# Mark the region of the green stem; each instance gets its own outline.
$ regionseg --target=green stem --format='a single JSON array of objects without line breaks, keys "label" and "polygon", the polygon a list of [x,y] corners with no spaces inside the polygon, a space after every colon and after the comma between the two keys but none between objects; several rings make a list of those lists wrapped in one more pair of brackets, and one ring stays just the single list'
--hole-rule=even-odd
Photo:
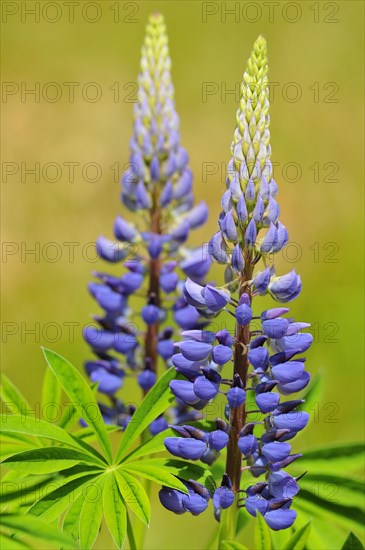
[{"label": "green stem", "polygon": [[236,534],[236,528],[239,509],[237,505],[237,501],[239,497],[237,493],[236,499],[232,506],[225,510],[221,510],[220,527],[219,529],[218,550],[222,548],[223,541],[234,541]]}]

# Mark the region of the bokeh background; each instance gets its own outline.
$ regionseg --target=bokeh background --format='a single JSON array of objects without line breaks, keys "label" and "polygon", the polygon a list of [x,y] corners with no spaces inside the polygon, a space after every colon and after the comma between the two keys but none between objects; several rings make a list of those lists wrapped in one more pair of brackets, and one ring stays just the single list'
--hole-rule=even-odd
[{"label": "bokeh background", "polygon": [[[74,3],[74,17],[64,2],[39,2],[39,17],[29,12],[36,2],[2,2],[2,77],[3,81],[2,204],[2,368],[33,403],[39,402],[45,366],[39,346],[44,345],[61,353],[80,368],[89,354],[80,332],[97,308],[86,289],[92,271],[106,268],[96,260],[91,244],[100,233],[111,237],[114,217],[121,211],[118,177],[127,161],[140,52],[147,15],[156,10],[166,15],[177,107],[181,119],[182,141],[190,154],[197,200],[205,199],[211,209],[208,224],[192,235],[192,244],[206,242],[215,231],[238,101],[238,84],[254,41],[262,33],[268,41],[272,87],[271,124],[273,154],[282,220],[289,229],[291,244],[278,260],[279,273],[295,268],[303,277],[303,292],[292,307],[296,319],[312,322],[316,343],[308,355],[310,371],[323,373],[323,392],[314,411],[315,419],[296,444],[296,449],[364,439],[363,321],[363,102],[364,69],[363,28],[364,4],[360,1],[320,2],[224,2],[174,1],[113,2],[105,1]],[[162,510],[155,499],[153,505],[153,522],[147,538],[147,548],[206,548],[214,519],[208,514],[200,518],[177,517]],[[130,401],[140,398],[133,383],[125,387]],[[97,547],[112,547],[106,532]],[[220,266],[214,266],[212,278],[223,275]],[[334,548],[341,538],[333,527]]]}]

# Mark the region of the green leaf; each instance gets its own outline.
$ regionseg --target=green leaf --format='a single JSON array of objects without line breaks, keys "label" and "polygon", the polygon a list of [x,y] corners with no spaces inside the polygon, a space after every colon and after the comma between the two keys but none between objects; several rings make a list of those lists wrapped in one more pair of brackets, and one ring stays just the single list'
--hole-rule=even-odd
[{"label": "green leaf", "polygon": [[[49,369],[47,369],[44,376],[42,391],[42,408],[43,416],[50,406],[56,406],[58,411],[60,408],[62,391],[57,379],[53,372]],[[47,417],[45,420],[50,421]]]},{"label": "green leaf", "polygon": [[117,482],[113,473],[110,473],[107,477],[104,487],[103,494],[103,501],[104,513],[107,525],[111,535],[118,549],[122,549],[125,540],[127,528],[127,518],[126,507],[120,493]]},{"label": "green leaf", "polygon": [[[315,404],[319,402],[321,397],[323,386],[323,379],[321,374],[319,373],[312,379],[308,390],[304,393],[302,399],[306,401],[299,405],[295,410],[301,410],[308,411],[312,409]],[[311,419],[315,416],[311,415]]]},{"label": "green leaf", "polygon": [[158,381],[148,393],[137,410],[133,415],[124,434],[115,460],[119,462],[136,439],[152,421],[168,408],[174,397],[169,387],[169,382],[178,376],[174,368],[170,368],[162,375]]},{"label": "green leaf", "polygon": [[11,414],[16,414],[24,416],[32,414],[29,404],[25,398],[15,385],[14,385],[6,375],[2,374],[1,379],[0,392],[0,396],[2,400],[5,404],[13,405],[12,410],[8,407]]},{"label": "green leaf", "polygon": [[130,550],[139,550],[137,547],[134,535],[133,526],[129,516],[128,511],[126,515],[127,517],[127,533]]},{"label": "green leaf", "polygon": [[3,533],[0,533],[0,548],[8,550],[15,550],[30,549],[33,548],[22,541],[16,539]]},{"label": "green leaf", "polygon": [[214,492],[216,488],[216,484],[209,467],[177,459],[167,458],[169,459],[155,459],[158,460],[162,460],[162,463],[169,472],[174,474],[187,481],[192,479],[204,485],[210,492]]},{"label": "green leaf", "polygon": [[[86,446],[70,435],[64,430],[58,426],[50,423],[44,420],[27,417],[12,415],[14,416],[8,416],[1,426],[1,431],[6,434],[23,434],[35,437],[40,437],[53,440],[73,448],[81,448],[85,450]],[[90,453],[95,457],[95,451],[89,446]]]},{"label": "green leaf", "polygon": [[357,492],[363,495],[365,491],[365,486],[364,482],[356,480],[352,478],[348,478],[340,476],[329,474],[325,474],[309,473],[301,479],[301,483],[308,484],[317,481],[322,483],[334,485],[338,486],[342,488],[346,488],[351,491]]},{"label": "green leaf", "polygon": [[166,451],[166,448],[164,444],[164,439],[167,437],[171,437],[176,436],[176,432],[169,428],[158,434],[153,436],[126,456],[123,460],[123,463],[143,456],[147,456],[153,454]]},{"label": "green leaf", "polygon": [[240,508],[240,509],[238,513],[237,523],[236,530],[236,535],[240,533],[240,532],[247,524],[249,520],[249,515],[245,508]]},{"label": "green leaf", "polygon": [[266,523],[261,514],[257,511],[256,518],[255,531],[254,536],[255,546],[255,550],[271,550],[271,541],[269,529]]},{"label": "green leaf", "polygon": [[45,539],[49,543],[57,544],[67,548],[74,548],[74,541],[68,536],[66,534],[59,531],[57,529],[41,520],[30,515],[6,514],[2,514],[1,525],[13,531],[32,536],[38,539]]},{"label": "green leaf", "polygon": [[87,454],[82,453],[78,450],[58,447],[45,447],[42,448],[24,451],[14,454],[6,459],[1,463],[13,469],[30,474],[45,474],[57,472],[77,465],[81,463],[85,463],[94,466],[104,466],[102,462]]},{"label": "green leaf", "polygon": [[[94,431],[87,427],[85,427],[80,430],[73,432],[73,436],[77,438],[78,442],[79,440],[91,442],[95,441],[96,437]],[[105,427],[107,432],[109,433],[113,433],[118,431],[122,432],[120,426],[114,425],[107,425],[106,423]]]},{"label": "green leaf", "polygon": [[77,419],[77,412],[74,406],[70,404],[65,408],[61,418],[58,423],[59,426],[64,429],[68,429],[69,428],[75,424],[75,415]]},{"label": "green leaf", "polygon": [[115,471],[115,475],[118,486],[122,496],[126,504],[137,516],[141,521],[149,526],[151,513],[149,500],[145,490],[141,484],[136,478],[125,471],[117,470],[119,471]]},{"label": "green leaf", "polygon": [[246,546],[242,545],[242,544],[235,541],[231,541],[225,540],[227,541],[222,541],[222,550],[248,550]]},{"label": "green leaf", "polygon": [[187,494],[188,491],[181,481],[175,477],[177,470],[176,468],[172,468],[174,475],[169,472],[169,468],[166,464],[167,461],[163,459],[154,459],[148,460],[147,460],[124,463],[123,462],[117,471],[125,470],[131,473],[153,481],[156,483],[164,485],[171,488],[179,490]]},{"label": "green leaf", "polygon": [[17,438],[13,438],[7,435],[7,436],[1,435],[0,456],[0,460],[3,460],[9,456],[18,452],[25,450],[29,450],[35,447],[34,442],[27,441],[27,442],[20,440]]},{"label": "green leaf", "polygon": [[12,502],[16,502],[20,500],[23,502],[28,502],[25,497],[29,496],[33,497],[32,503],[36,498],[36,493],[40,494],[39,493],[49,482],[49,478],[40,481],[38,477],[27,484],[23,479],[21,483],[17,481],[8,481],[3,479],[1,482],[1,504],[4,504]]},{"label": "green leaf", "polygon": [[308,451],[303,455],[302,462],[321,460],[332,461],[341,458],[352,458],[356,455],[363,455],[365,449],[364,444],[360,443],[352,443],[348,444],[345,444],[333,446],[328,446],[324,448],[315,449]]},{"label": "green leaf", "polygon": [[47,494],[30,507],[29,512],[35,516],[38,516],[47,521],[51,522],[60,516],[74,501],[82,493],[87,490],[87,485],[95,482],[99,474],[92,474],[88,473],[82,477],[79,473],[76,479],[68,480],[67,478],[65,483],[59,483],[57,489]]},{"label": "green leaf", "polygon": [[73,502],[69,508],[64,516],[63,521],[62,527],[64,531],[65,531],[77,541],[79,537],[79,526],[81,510],[84,502],[83,494],[81,493]]},{"label": "green leaf", "polygon": [[364,547],[359,539],[351,532],[350,532],[341,550],[364,550]]},{"label": "green leaf", "polygon": [[105,480],[105,476],[99,476],[98,480],[94,482],[87,493],[83,493],[84,502],[81,510],[79,531],[80,535],[80,548],[91,549],[98,535],[103,515],[103,488]]},{"label": "green leaf", "polygon": [[44,355],[49,366],[59,381],[63,389],[70,399],[80,415],[94,431],[101,447],[111,462],[112,456],[112,451],[110,442],[103,419],[93,392],[85,380],[72,364],[56,353],[50,350],[43,348]]},{"label": "green leaf", "polygon": [[307,524],[293,534],[289,541],[284,545],[283,550],[304,550],[309,534],[311,525],[309,521]]},{"label": "green leaf", "polygon": [[337,502],[332,501],[324,499],[308,490],[302,487],[300,492],[299,503],[301,499],[307,501],[313,505],[313,504],[317,507],[321,508],[327,512],[331,512],[338,515],[349,519],[363,526],[365,519],[365,514],[363,510],[354,506],[349,506],[341,504]]},{"label": "green leaf", "polygon": [[[49,422],[28,416],[28,417],[13,415],[6,417],[1,426],[1,431],[7,435],[15,438],[22,437],[24,434],[33,438],[35,437],[50,439],[74,448],[80,449],[95,458],[96,457],[100,462],[105,463],[104,457],[89,445],[70,435],[63,429],[56,425]],[[37,446],[33,439],[33,447]]]}]

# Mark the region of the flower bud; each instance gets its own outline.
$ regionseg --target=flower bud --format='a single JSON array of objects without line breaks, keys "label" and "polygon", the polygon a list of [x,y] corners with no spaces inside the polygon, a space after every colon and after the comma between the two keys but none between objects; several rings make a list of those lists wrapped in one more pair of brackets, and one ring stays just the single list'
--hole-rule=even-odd
[{"label": "flower bud", "polygon": [[238,323],[242,326],[249,324],[252,319],[252,310],[250,306],[244,303],[243,303],[236,308],[235,313],[235,317]]},{"label": "flower bud", "polygon": [[249,247],[253,247],[256,241],[257,233],[256,224],[253,218],[252,218],[249,223],[246,229],[244,237],[244,241],[246,246]]},{"label": "flower bud", "polygon": [[271,269],[272,268],[268,267],[262,271],[257,273],[253,279],[252,283],[254,287],[258,294],[262,294],[266,293],[268,286],[270,282],[271,274]]}]

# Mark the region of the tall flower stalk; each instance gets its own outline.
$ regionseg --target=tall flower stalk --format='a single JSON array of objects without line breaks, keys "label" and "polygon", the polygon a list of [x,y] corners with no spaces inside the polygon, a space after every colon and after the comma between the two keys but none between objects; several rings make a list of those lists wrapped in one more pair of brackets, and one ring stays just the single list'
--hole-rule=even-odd
[{"label": "tall flower stalk", "polygon": [[[220,522],[220,542],[235,539],[239,507],[245,506],[248,513],[254,516],[259,512],[271,528],[277,530],[291,527],[297,514],[289,507],[299,490],[298,481],[283,469],[302,455],[291,453],[290,440],[308,423],[308,414],[296,408],[304,402],[300,399],[280,400],[284,396],[299,392],[308,384],[310,376],[305,370],[303,357],[297,358],[312,344],[312,335],[301,331],[310,325],[306,323],[297,323],[285,316],[290,310],[285,307],[276,307],[256,313],[256,298],[269,293],[276,302],[286,303],[297,297],[301,290],[301,280],[294,270],[282,276],[275,275],[274,257],[288,242],[288,231],[279,220],[279,206],[276,200],[278,188],[273,176],[271,160],[267,50],[265,39],[261,36],[256,41],[243,76],[236,128],[232,144],[225,191],[222,198],[222,211],[218,219],[219,230],[209,242],[209,251],[214,260],[226,266],[223,286],[201,285],[189,279],[185,282],[184,293],[185,299],[209,320],[227,314],[235,317],[235,330],[233,336],[226,330],[187,330],[182,333],[184,339],[176,344],[180,352],[172,357],[175,367],[187,379],[171,381],[171,392],[191,406],[201,408],[221,393],[227,398],[226,420],[218,419],[210,432],[194,428],[188,424],[174,427],[177,436],[165,438],[165,446],[175,456],[212,464],[226,447],[226,467],[221,484],[212,495],[200,490],[201,503],[193,509],[195,514],[202,512],[212,496],[216,517]],[[162,504],[176,514],[191,510],[182,492],[163,488],[160,494]],[[264,476],[260,481],[249,483],[243,473],[257,478]]]},{"label": "tall flower stalk", "polygon": [[[172,316],[177,325],[185,329],[201,327],[200,316],[193,306],[188,305],[182,295],[182,285],[187,275],[197,281],[202,281],[212,262],[200,249],[187,249],[185,243],[191,230],[203,224],[207,217],[207,208],[204,201],[194,207],[192,188],[192,175],[187,152],[180,144],[179,119],[175,109],[173,84],[171,79],[168,41],[163,16],[156,14],[149,18],[143,45],[138,83],[138,98],[134,112],[134,130],[130,145],[130,163],[122,178],[122,201],[127,210],[136,215],[138,225],[118,215],[114,225],[115,241],[100,236],[97,241],[98,255],[108,262],[122,264],[125,272],[116,276],[98,272],[94,274],[99,281],[90,283],[89,290],[104,311],[104,315],[95,317],[98,327],[88,327],[83,335],[97,357],[85,365],[91,380],[98,383],[98,390],[109,397],[110,404],[100,403],[105,421],[126,427],[136,407],[120,400],[118,393],[126,376],[135,376],[144,394],[155,384],[160,359],[169,368],[174,350],[173,327],[168,324]],[[181,419],[196,418],[197,414],[181,402],[170,412],[169,419],[178,423]],[[151,434],[155,434],[167,427],[167,420],[161,416],[150,425]],[[143,300],[142,307],[130,300],[136,293]]]}]

